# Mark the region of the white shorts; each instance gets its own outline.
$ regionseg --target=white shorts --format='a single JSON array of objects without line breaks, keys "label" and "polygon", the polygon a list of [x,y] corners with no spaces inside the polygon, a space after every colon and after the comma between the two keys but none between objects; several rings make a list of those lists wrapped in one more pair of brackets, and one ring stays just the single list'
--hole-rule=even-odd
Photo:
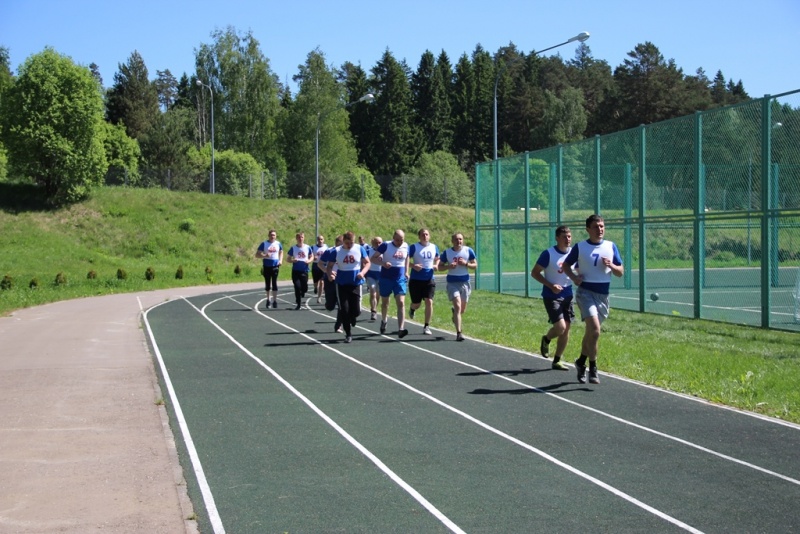
[{"label": "white shorts", "polygon": [[600,324],[609,317],[608,295],[594,292],[578,285],[575,294],[575,301],[580,310],[581,316],[581,320],[584,321],[590,317],[598,317]]},{"label": "white shorts", "polygon": [[471,286],[469,281],[464,281],[462,282],[447,282],[446,288],[448,299],[451,301],[457,297],[460,297],[461,301],[464,303],[468,302],[471,291]]}]

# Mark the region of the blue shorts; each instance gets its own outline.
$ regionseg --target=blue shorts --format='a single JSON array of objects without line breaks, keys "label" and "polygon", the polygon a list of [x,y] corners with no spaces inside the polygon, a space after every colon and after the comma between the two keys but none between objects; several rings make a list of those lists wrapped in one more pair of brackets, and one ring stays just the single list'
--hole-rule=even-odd
[{"label": "blue shorts", "polygon": [[396,280],[384,278],[380,278],[379,283],[379,293],[381,297],[388,297],[393,294],[396,295],[405,295],[407,291],[407,284],[406,279],[404,276],[403,278]]}]

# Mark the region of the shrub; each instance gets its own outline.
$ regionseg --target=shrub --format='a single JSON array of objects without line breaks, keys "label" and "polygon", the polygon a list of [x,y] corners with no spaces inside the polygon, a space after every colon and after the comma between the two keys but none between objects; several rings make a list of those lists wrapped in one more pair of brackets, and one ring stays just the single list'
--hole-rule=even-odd
[{"label": "shrub", "polygon": [[56,276],[54,282],[56,286],[60,286],[68,284],[67,283],[67,279],[63,272],[59,272]]},{"label": "shrub", "polygon": [[241,267],[237,264],[234,269],[234,273],[237,277],[241,275],[242,271]]},{"label": "shrub", "polygon": [[0,280],[0,289],[4,290],[8,290],[12,288],[13,284],[13,280],[11,276],[7,274],[3,278],[1,282]]},{"label": "shrub", "polygon": [[97,274],[96,271],[92,270],[90,270],[87,274],[87,279],[92,280],[96,279],[97,278]]},{"label": "shrub", "polygon": [[29,283],[29,288],[32,289],[37,289],[39,286],[39,281],[37,277],[35,277],[31,279]]},{"label": "shrub", "polygon": [[177,279],[179,280],[184,278],[184,271],[182,265],[180,265],[177,269],[175,275],[175,279]]},{"label": "shrub", "polygon": [[127,274],[125,270],[119,267],[116,274],[116,278],[119,280],[126,280],[127,278]]},{"label": "shrub", "polygon": [[152,281],[155,277],[155,271],[153,267],[148,267],[145,272],[145,279],[148,281]]},{"label": "shrub", "polygon": [[179,226],[180,230],[185,232],[194,233],[195,227],[195,222],[192,218],[187,218],[182,221]]}]

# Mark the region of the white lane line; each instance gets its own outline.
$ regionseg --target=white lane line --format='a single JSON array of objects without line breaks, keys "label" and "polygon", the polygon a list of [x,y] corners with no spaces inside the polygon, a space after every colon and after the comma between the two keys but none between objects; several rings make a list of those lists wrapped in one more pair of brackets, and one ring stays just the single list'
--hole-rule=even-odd
[{"label": "white lane line", "polygon": [[[800,485],[800,480],[788,476],[713,450],[698,444],[689,441],[631,421],[569,399],[551,392],[543,390],[511,378],[425,348],[415,345],[410,342],[399,340],[387,335],[381,336],[412,348],[465,367],[493,376],[538,393],[547,395],[553,398],[571,405],[594,413],[618,422],[701,451],[714,456],[780,479],[796,485]],[[479,340],[474,340],[487,345],[505,350],[514,350]],[[660,391],[664,390],[630,381],[629,382]],[[329,316],[311,308],[314,313],[327,317]],[[745,415],[754,415],[747,412],[741,412],[737,410],[732,410],[736,413],[741,413]],[[698,401],[695,398],[680,396],[689,400]],[[759,419],[774,422],[770,419],[759,417]],[[713,405],[709,404],[709,407],[726,408]],[[783,425],[792,428],[797,428],[793,425]],[[371,330],[361,327],[362,329],[372,332]]]},{"label": "white lane line", "polygon": [[180,404],[153,333],[147,316],[150,311],[168,302],[162,302],[143,312],[143,317],[149,338],[155,352],[172,404],[193,468],[213,530],[214,534],[225,534],[225,530],[211,490],[207,480]]},{"label": "white lane line", "polygon": [[[188,304],[194,308],[235,345],[243,352],[272,375],[291,392],[301,400],[336,431],[418,502],[449,529],[453,532],[465,534],[463,530],[385,464],[319,408],[290,383],[241,344],[225,330],[206,315],[205,309],[214,302],[228,298],[247,309],[250,308],[232,297],[225,297],[207,303],[201,310],[185,299]],[[343,354],[300,332],[264,314],[257,307],[253,310],[287,329],[311,340],[343,356]]]},{"label": "white lane line", "polygon": [[[265,314],[258,310],[258,302],[252,310],[280,326],[305,338],[336,354],[389,380],[414,393],[423,397],[481,427],[521,447],[534,453],[547,460],[646,511],[689,532],[696,533],[703,532],[677,519],[590,475],[550,455],[545,452],[475,418],[468,414],[446,403],[441,400],[352,357],[335,348]],[[245,348],[239,344],[236,340],[205,315],[205,305],[201,313],[215,326],[235,344],[268,370],[282,382],[284,380]],[[316,407],[298,392],[296,394],[316,411]],[[233,301],[247,308],[248,306],[232,297],[228,297]],[[329,423],[338,431],[339,427],[331,420]],[[289,384],[285,383],[292,391],[296,391]],[[343,435],[349,436],[342,430]]]}]

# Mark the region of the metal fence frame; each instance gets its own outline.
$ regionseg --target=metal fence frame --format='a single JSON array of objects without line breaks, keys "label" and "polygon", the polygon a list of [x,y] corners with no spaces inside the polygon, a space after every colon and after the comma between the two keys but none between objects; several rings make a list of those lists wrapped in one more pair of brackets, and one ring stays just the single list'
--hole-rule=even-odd
[{"label": "metal fence frame", "polygon": [[[612,294],[626,292],[636,297],[624,302],[612,301],[613,306],[648,313],[678,313],[648,299],[648,291],[679,281],[685,289],[691,288],[691,298],[681,315],[777,329],[800,330],[800,89],[693,115],[478,164],[475,173],[475,248],[480,259],[475,288],[529,297],[538,295],[541,287],[528,276],[539,251],[553,244],[554,229],[563,223],[572,226],[574,242],[585,238],[583,221],[591,212],[604,215],[607,237],[618,244],[627,268],[624,278],[612,281]],[[723,288],[713,293],[715,287],[757,288],[758,294],[745,299],[745,289],[731,291],[732,306],[724,313],[709,309],[705,301],[725,297]],[[659,250],[659,236],[675,237],[687,250],[676,250],[674,259]],[[793,318],[775,308],[785,305],[790,291],[794,309]],[[721,242],[709,257],[708,239]],[[522,272],[524,284],[511,275]],[[736,315],[746,308],[749,316]]]}]

